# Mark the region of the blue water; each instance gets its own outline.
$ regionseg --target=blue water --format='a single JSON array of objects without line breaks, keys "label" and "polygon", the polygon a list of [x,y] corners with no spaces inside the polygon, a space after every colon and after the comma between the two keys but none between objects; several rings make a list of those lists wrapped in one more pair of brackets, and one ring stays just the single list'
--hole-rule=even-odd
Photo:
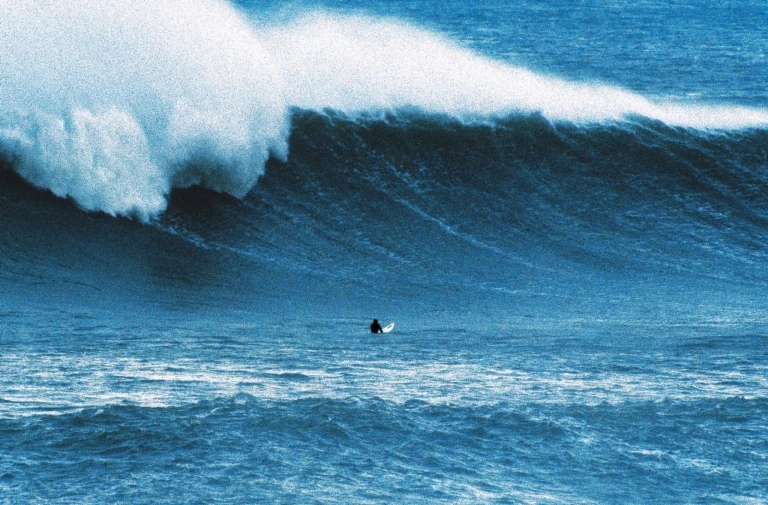
[{"label": "blue water", "polygon": [[[20,503],[767,503],[768,495],[768,327],[765,308],[768,279],[768,37],[768,9],[756,2],[468,2],[268,2],[201,0],[136,6],[85,0],[62,5],[7,4],[0,25],[0,366],[0,503]],[[394,333],[372,336],[366,331],[372,318],[396,323]]]}]

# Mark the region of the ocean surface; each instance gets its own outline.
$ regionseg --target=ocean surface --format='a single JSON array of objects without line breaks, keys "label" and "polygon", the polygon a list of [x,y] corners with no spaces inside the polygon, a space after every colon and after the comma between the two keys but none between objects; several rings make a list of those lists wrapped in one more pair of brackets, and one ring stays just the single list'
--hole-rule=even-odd
[{"label": "ocean surface", "polygon": [[[372,504],[768,504],[768,6],[751,0],[634,1],[268,1],[176,0],[152,1],[3,1],[0,19],[0,504],[319,503]],[[397,324],[386,336],[367,333],[372,318]]]}]

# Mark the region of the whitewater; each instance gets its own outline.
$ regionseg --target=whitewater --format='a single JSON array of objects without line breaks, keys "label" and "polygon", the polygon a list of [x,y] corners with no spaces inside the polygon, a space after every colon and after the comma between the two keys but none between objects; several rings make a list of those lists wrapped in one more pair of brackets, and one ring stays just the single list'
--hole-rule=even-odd
[{"label": "whitewater", "polygon": [[249,20],[243,11],[223,1],[173,1],[154,4],[92,0],[64,4],[57,2],[7,2],[0,30],[4,52],[0,93],[0,136],[3,154],[26,180],[61,197],[70,197],[84,209],[149,220],[165,210],[171,189],[198,185],[241,197],[254,187],[270,156],[286,159],[292,109],[331,110],[348,114],[375,114],[412,108],[431,114],[445,114],[466,121],[490,121],[516,114],[540,114],[552,122],[590,123],[631,121],[636,115],[674,126],[722,130],[766,127],[768,114],[764,108],[686,104],[663,99],[652,100],[614,86],[566,81],[485,57],[456,44],[437,33],[387,18],[315,12],[278,16],[271,22]]},{"label": "whitewater", "polygon": [[[754,1],[544,1],[313,0],[300,2],[211,0],[144,2],[0,0],[0,378],[0,504],[227,503],[759,504],[768,502],[768,317],[768,38],[768,9]],[[372,319],[397,323],[392,334],[369,334]]]}]

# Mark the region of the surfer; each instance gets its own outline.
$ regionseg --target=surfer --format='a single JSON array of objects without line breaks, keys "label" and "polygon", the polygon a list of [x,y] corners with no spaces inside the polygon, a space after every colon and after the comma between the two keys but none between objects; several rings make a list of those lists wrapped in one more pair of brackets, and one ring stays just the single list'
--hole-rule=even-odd
[{"label": "surfer", "polygon": [[371,333],[383,333],[383,330],[377,319],[373,319],[373,321],[370,327],[371,331]]}]

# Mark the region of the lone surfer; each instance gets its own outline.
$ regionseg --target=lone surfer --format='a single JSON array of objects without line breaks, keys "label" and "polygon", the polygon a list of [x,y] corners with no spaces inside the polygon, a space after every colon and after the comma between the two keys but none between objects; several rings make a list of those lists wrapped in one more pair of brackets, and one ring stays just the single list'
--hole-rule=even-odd
[{"label": "lone surfer", "polygon": [[373,321],[370,327],[371,331],[371,333],[383,333],[383,330],[377,319],[373,319]]}]

